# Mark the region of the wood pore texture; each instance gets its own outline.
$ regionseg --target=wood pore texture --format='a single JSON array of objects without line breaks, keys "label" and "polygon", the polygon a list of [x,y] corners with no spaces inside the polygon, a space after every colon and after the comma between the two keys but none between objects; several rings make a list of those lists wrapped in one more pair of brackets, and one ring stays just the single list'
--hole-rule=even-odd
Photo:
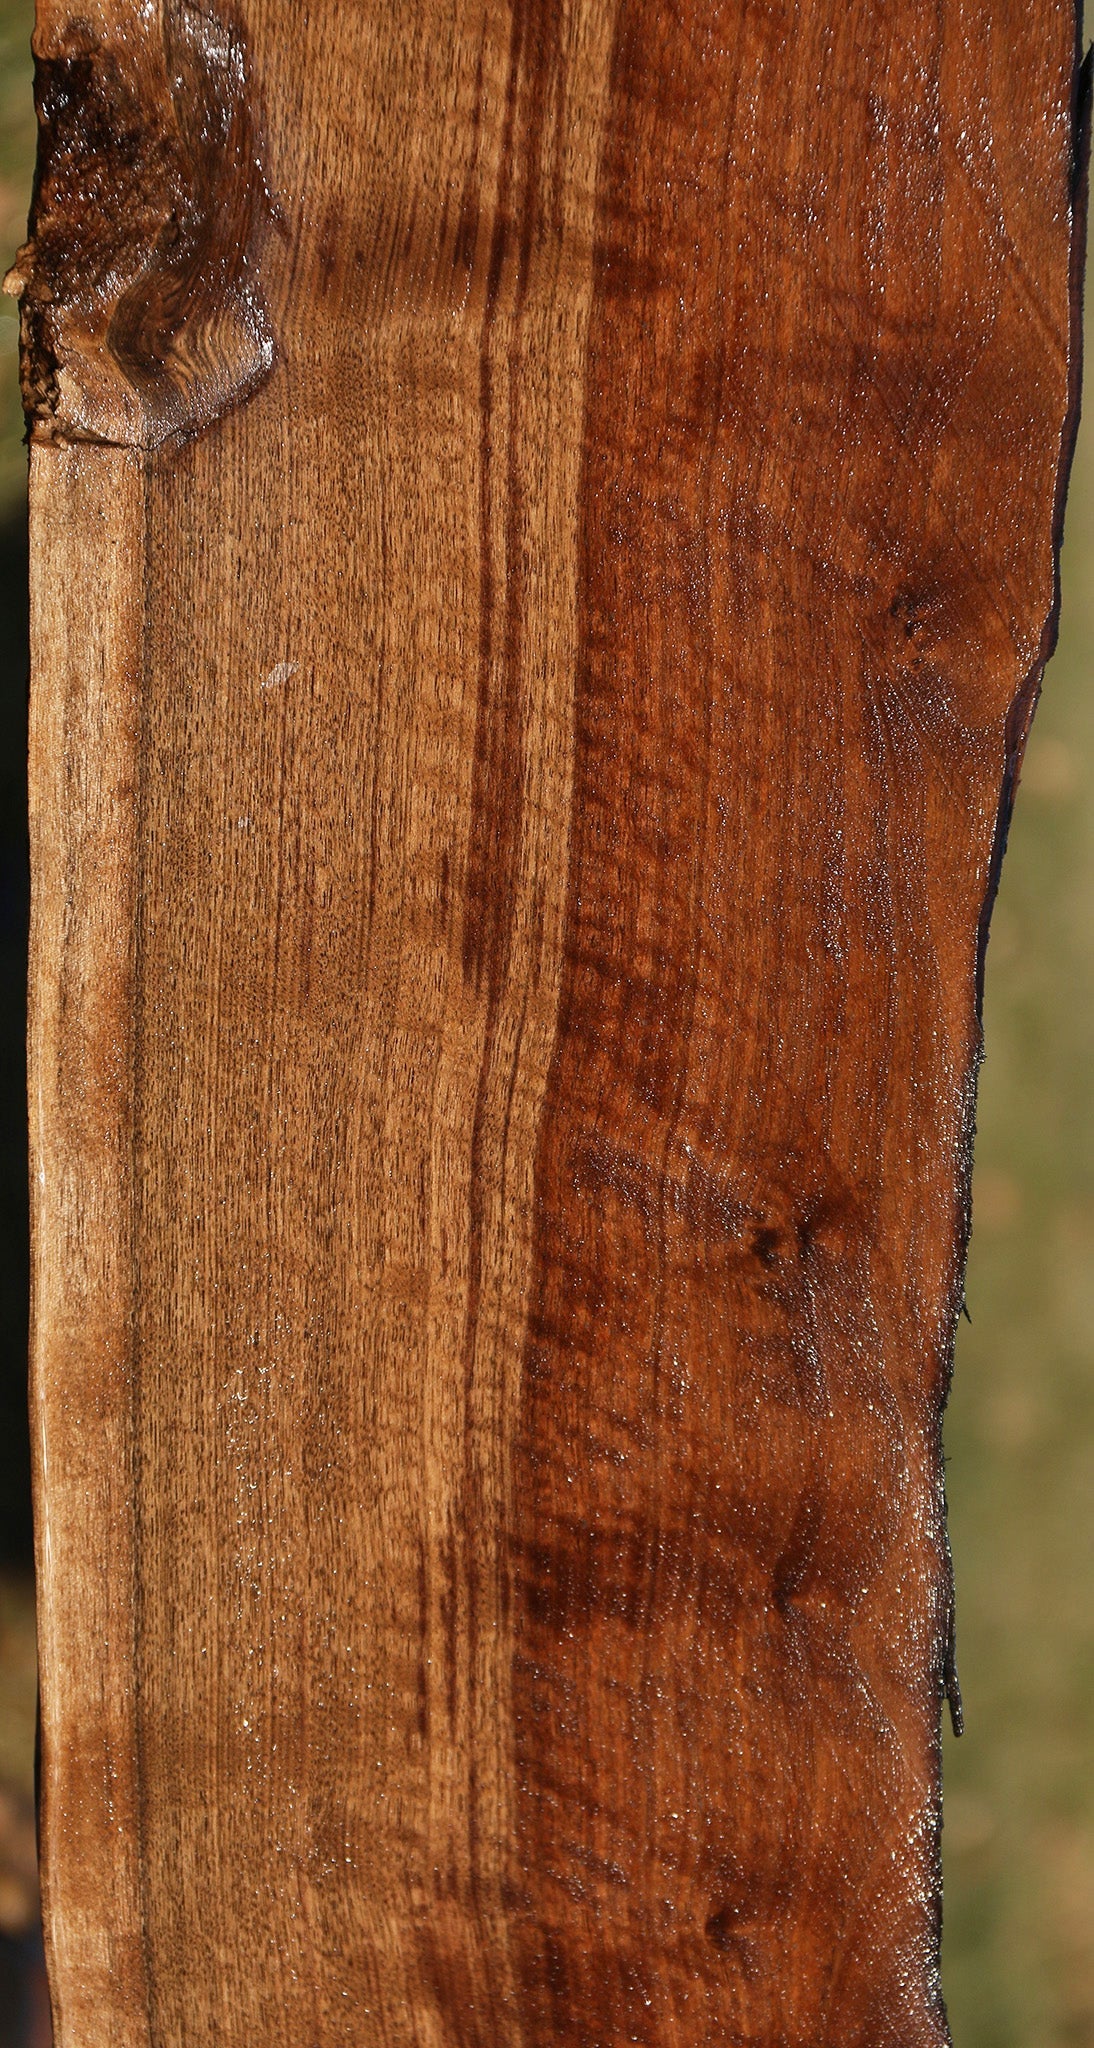
[{"label": "wood pore texture", "polygon": [[1055,626],[1057,549],[1077,390],[1081,98],[1072,0],[236,0],[38,0],[41,162],[30,243],[18,259],[33,467],[33,1390],[40,1576],[43,1891],[58,2048],[939,2048],[948,2038],[939,1982],[940,1713],[952,1658],[940,1427],[962,1285],[983,942],[1018,760]]}]

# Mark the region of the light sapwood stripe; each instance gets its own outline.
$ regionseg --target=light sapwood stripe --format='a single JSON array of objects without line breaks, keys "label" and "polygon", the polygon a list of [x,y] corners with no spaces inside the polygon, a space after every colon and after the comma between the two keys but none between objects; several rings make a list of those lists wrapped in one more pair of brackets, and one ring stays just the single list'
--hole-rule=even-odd
[{"label": "light sapwood stripe", "polygon": [[33,449],[31,483],[31,610],[30,825],[33,884],[30,954],[29,1086],[33,1270],[31,1392],[36,1512],[41,1733],[41,1859],[46,1938],[59,2044],[114,2041],[122,2048],[143,2048],[149,2039],[139,1860],[141,1787],[135,1710],[137,1523],[134,1465],[132,1027],[135,956],[135,848],[141,767],[141,593],[144,503],[141,458],[127,452],[55,447]]},{"label": "light sapwood stripe", "polygon": [[[129,1476],[141,1527],[134,1676],[145,1794],[135,1846],[147,1921],[149,2019],[154,2041],[427,2044],[521,2039],[507,1952],[514,1768],[507,1589],[510,1475],[528,1282],[535,1133],[555,1026],[568,825],[584,359],[611,8],[577,3],[559,8],[463,7],[385,24],[339,9],[303,33],[295,9],[251,6],[245,23],[270,181],[287,229],[265,275],[281,356],[267,387],[204,438],[156,455],[149,468],[147,533],[114,574],[145,623],[137,897],[119,927],[139,949],[131,1103],[137,1175],[132,1260],[138,1395],[120,1395],[136,1444]],[[113,2019],[85,2017],[78,2048],[113,2038]],[[50,1908],[59,1923],[76,1907],[59,1881]],[[84,1666],[57,1713],[88,1697]]]}]

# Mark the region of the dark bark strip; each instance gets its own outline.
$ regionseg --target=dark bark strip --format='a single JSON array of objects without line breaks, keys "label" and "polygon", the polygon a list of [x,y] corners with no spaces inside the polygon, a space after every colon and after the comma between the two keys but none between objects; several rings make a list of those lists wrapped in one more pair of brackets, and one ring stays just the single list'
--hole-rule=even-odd
[{"label": "dark bark strip", "polygon": [[948,2040],[938,1980],[939,1719],[951,1624],[939,1437],[964,1252],[963,1201],[978,1034],[978,931],[1015,703],[1044,659],[1055,479],[1073,430],[1063,252],[1043,307],[1036,286],[1069,201],[1067,156],[1038,117],[1017,154],[1000,66],[1025,61],[1032,104],[1071,97],[1059,51],[1009,9],[700,5],[681,15],[652,2],[626,8],[616,54],[589,356],[571,880],[560,1019],[537,1175],[536,1261],[516,1499],[516,1699],[527,2042],[929,2045]]}]

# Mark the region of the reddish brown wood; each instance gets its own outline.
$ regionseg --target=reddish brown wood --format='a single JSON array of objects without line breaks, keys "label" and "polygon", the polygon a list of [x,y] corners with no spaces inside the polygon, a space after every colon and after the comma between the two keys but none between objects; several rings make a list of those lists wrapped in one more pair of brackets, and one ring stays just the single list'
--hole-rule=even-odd
[{"label": "reddish brown wood", "polygon": [[629,11],[616,45],[588,370],[573,823],[562,995],[536,1182],[536,1257],[517,1484],[523,1543],[516,1618],[520,1838],[536,1913],[521,1950],[542,2040],[924,2043],[947,2039],[937,1980],[939,1724],[951,1614],[939,1435],[961,1289],[975,1066],[977,950],[1018,752],[1054,630],[1050,554],[1077,336],[1068,316],[1066,153],[1053,180],[1032,108],[1068,86],[1067,19],[1022,10],[742,10],[732,24],[690,23],[654,1]]},{"label": "reddish brown wood", "polygon": [[426,0],[396,9],[245,0],[233,16],[180,0],[39,0],[44,147],[33,239],[21,258],[35,522],[33,1115],[45,1902],[59,2048],[544,2048],[548,2047],[939,2048],[948,2039],[938,1977],[939,1732],[953,1621],[939,1437],[962,1281],[984,935],[1021,748],[1055,627],[1057,548],[1078,381],[1079,93],[1072,0]]}]

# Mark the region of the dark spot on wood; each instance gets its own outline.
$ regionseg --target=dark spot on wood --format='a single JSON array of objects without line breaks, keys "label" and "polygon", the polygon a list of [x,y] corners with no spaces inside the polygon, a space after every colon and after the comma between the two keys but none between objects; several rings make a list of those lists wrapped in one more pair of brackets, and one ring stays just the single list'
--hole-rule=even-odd
[{"label": "dark spot on wood", "polygon": [[155,27],[135,15],[132,33],[103,35],[90,21],[73,20],[36,58],[39,147],[30,235],[6,284],[22,301],[23,397],[29,424],[38,438],[88,440],[149,449],[199,432],[257,388],[274,364],[275,346],[260,275],[263,248],[276,214],[260,164],[255,96],[242,30],[224,12],[178,0]]},{"label": "dark spot on wood", "polygon": [[705,1923],[704,1931],[707,1938],[718,1950],[725,1952],[730,1948],[734,1939],[734,1924],[736,1916],[731,1908],[724,1906],[710,1914]]},{"label": "dark spot on wood", "polygon": [[890,615],[901,628],[906,638],[913,639],[923,624],[923,608],[913,595],[907,592],[899,592],[890,603]]}]

